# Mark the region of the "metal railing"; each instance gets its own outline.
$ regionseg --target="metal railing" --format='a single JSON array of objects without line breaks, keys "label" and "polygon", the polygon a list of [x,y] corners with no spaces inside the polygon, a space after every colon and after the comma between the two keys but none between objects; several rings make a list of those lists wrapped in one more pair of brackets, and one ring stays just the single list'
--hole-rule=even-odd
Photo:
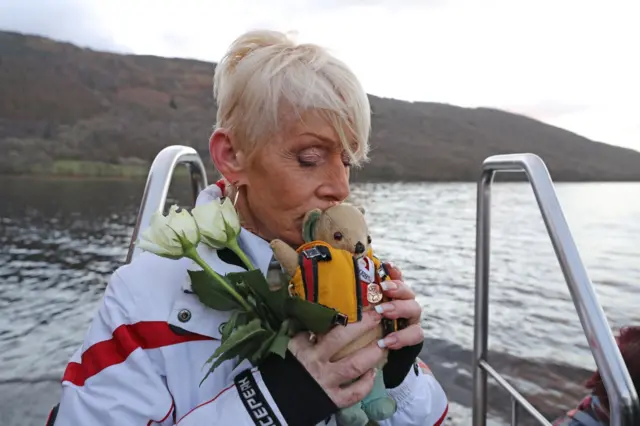
[{"label": "metal railing", "polygon": [[127,264],[141,252],[134,244],[141,230],[145,229],[149,224],[152,216],[156,211],[163,212],[168,194],[170,184],[177,166],[182,164],[186,165],[189,171],[191,188],[194,204],[198,194],[207,186],[207,178],[205,169],[199,154],[191,147],[178,145],[174,145],[162,149],[155,158],[150,168],[136,222],[131,239],[126,260]]},{"label": "metal railing", "polygon": [[536,409],[488,363],[488,320],[490,253],[490,190],[495,173],[499,171],[525,172],[530,182],[577,312],[609,397],[611,426],[640,426],[640,407],[637,394],[586,270],[582,262],[557,197],[552,180],[546,166],[540,157],[532,154],[510,154],[489,157],[483,163],[481,177],[478,184],[477,207],[474,348],[473,426],[485,426],[487,411],[487,378],[489,373],[510,395],[512,403],[512,426],[518,422],[518,403],[543,425],[551,425],[540,412]]}]

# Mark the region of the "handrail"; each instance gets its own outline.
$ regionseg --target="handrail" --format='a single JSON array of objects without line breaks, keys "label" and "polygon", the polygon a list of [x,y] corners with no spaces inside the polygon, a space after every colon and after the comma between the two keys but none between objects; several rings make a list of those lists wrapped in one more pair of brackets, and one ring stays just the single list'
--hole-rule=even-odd
[{"label": "handrail", "polygon": [[141,252],[135,244],[140,231],[147,227],[153,214],[158,211],[163,213],[171,181],[176,167],[181,164],[185,164],[189,170],[191,187],[194,204],[198,193],[207,187],[207,178],[205,169],[199,154],[191,147],[179,145],[173,145],[162,149],[155,158],[150,168],[142,198],[141,204],[131,239],[126,260],[127,264]]},{"label": "handrail", "polygon": [[[640,406],[636,391],[611,331],[609,325],[584,266],[555,192],[552,180],[545,164],[541,158],[533,154],[509,154],[489,157],[483,163],[477,190],[477,206],[474,349],[473,426],[485,426],[487,410],[487,373],[491,374],[511,395],[512,399],[522,403],[525,398],[507,383],[487,362],[488,342],[488,321],[490,246],[490,189],[495,173],[499,171],[516,172],[525,172],[530,182],[581,323],[609,397],[611,426],[640,426]],[[527,403],[522,406],[543,424],[551,426],[538,411]],[[517,413],[512,413],[512,421],[516,421]]]}]

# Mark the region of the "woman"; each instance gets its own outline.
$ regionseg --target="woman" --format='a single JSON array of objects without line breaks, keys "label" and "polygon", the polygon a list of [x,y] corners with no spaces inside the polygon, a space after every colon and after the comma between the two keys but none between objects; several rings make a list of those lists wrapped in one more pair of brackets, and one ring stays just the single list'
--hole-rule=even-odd
[{"label": "woman", "polygon": [[[590,390],[590,394],[581,401],[576,408],[571,410],[564,416],[556,420],[553,424],[555,426],[608,426],[610,421],[610,409],[608,395],[602,377],[597,370],[586,383],[586,388]],[[640,326],[629,326],[621,329],[617,338],[617,342],[621,355],[631,377],[632,381],[637,393],[640,393]]]},{"label": "woman", "polygon": [[[383,368],[385,384],[399,405],[392,419],[380,423],[389,426],[434,425],[442,423],[447,409],[447,399],[437,380],[416,362],[424,338],[419,324],[421,309],[409,287],[402,281],[400,273],[394,269],[388,295],[394,298],[381,313],[372,312],[360,322],[333,329],[321,343],[313,345],[304,333],[292,338],[285,360],[275,355],[257,369],[243,363],[234,369],[227,361],[201,384],[204,364],[219,344],[220,329],[230,314],[206,308],[190,290],[187,272],[188,260],[168,260],[146,252],[113,274],[98,312],[80,349],[74,354],[64,374],[62,399],[55,419],[55,426],[88,425],[296,425],[335,424],[334,413],[362,399],[373,386],[373,366],[381,359],[385,347],[389,350],[389,363]],[[199,195],[198,203],[225,196],[234,200],[243,228],[238,241],[253,263],[265,273],[273,256],[268,241],[277,237],[295,246],[302,243],[301,219],[308,210],[329,207],[346,199],[349,193],[349,168],[366,161],[370,123],[369,100],[356,78],[344,64],[315,45],[296,45],[277,32],[258,31],[247,33],[236,40],[215,70],[214,93],[218,106],[217,126],[210,139],[211,158],[227,184],[213,185]],[[359,335],[379,325],[381,318],[406,318],[409,326],[339,361],[329,362],[331,355]],[[200,255],[220,274],[242,270],[226,250],[216,251],[200,245]],[[346,388],[339,385],[361,377]]]}]

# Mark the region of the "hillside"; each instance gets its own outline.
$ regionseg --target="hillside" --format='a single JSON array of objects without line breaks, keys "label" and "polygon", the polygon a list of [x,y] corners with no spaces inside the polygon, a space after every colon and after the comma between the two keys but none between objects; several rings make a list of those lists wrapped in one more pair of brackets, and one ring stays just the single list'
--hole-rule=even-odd
[{"label": "hillside", "polygon": [[[0,174],[55,173],[60,164],[92,161],[144,168],[162,147],[173,144],[183,144],[195,147],[207,162],[207,140],[216,115],[211,93],[213,64],[200,61],[143,56],[120,55],[93,51],[39,37],[0,31]],[[492,154],[528,151],[540,155],[547,163],[555,180],[640,180],[640,153],[596,142],[523,116],[486,108],[469,109],[435,103],[412,103],[370,96],[373,112],[372,162],[355,174],[356,180],[476,180],[481,160]]]}]

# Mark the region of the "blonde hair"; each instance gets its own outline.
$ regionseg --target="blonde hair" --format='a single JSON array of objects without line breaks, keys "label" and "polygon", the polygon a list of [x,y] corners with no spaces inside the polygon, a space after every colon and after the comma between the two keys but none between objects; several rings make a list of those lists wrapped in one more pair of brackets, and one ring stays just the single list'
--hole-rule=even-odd
[{"label": "blonde hair", "polygon": [[313,44],[297,44],[284,33],[265,30],[258,30],[245,33],[235,40],[215,70],[213,94],[218,107],[216,126],[230,130],[237,138],[239,147],[250,155],[258,145],[260,140],[279,134],[283,129],[283,118],[299,118],[304,111],[314,110],[327,120],[340,137],[340,141],[356,167],[367,160],[371,120],[369,100],[359,81],[348,67],[321,47]]}]

